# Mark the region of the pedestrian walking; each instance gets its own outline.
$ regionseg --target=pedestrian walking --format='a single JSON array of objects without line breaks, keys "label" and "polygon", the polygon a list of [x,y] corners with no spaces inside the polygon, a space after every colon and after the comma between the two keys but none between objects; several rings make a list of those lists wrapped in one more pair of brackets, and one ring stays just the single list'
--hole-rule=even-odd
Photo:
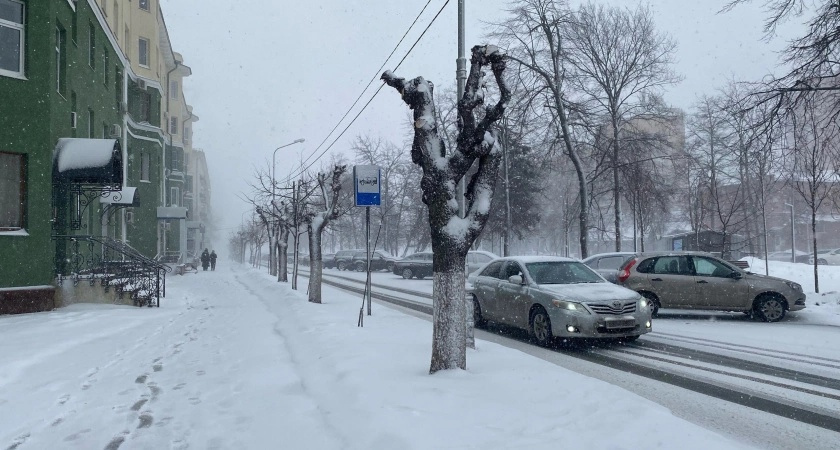
[{"label": "pedestrian walking", "polygon": [[214,271],[216,266],[217,256],[215,250],[212,250],[209,256],[210,258],[211,271]]},{"label": "pedestrian walking", "polygon": [[207,271],[208,267],[210,263],[210,256],[209,252],[207,248],[205,248],[201,255],[200,260],[201,258],[202,267],[204,271]]}]

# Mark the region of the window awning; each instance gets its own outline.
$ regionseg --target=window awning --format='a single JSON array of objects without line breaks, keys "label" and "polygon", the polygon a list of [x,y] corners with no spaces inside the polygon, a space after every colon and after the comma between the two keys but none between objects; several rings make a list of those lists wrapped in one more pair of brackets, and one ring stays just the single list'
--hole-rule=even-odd
[{"label": "window awning", "polygon": [[58,180],[79,184],[87,184],[116,186],[121,185],[123,166],[121,147],[119,141],[115,139],[60,138],[54,150],[54,159],[55,175]]},{"label": "window awning", "polygon": [[139,206],[139,200],[137,196],[137,187],[122,187],[124,188],[118,191],[109,192],[107,196],[103,197],[100,197],[100,203],[118,206]]}]

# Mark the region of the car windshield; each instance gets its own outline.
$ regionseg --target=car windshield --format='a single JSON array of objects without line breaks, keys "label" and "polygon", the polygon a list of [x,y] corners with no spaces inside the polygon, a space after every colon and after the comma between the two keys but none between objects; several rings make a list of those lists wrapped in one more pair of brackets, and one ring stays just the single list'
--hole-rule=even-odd
[{"label": "car windshield", "polygon": [[579,262],[569,261],[550,261],[544,262],[530,263],[526,264],[527,269],[534,281],[538,284],[569,284],[592,283],[600,283],[605,282],[602,278],[585,265]]}]

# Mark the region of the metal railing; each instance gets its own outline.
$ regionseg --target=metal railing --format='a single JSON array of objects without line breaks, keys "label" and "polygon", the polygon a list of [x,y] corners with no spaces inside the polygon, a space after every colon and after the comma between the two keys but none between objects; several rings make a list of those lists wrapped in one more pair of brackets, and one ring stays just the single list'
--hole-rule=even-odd
[{"label": "metal railing", "polygon": [[165,274],[171,271],[171,267],[147,257],[126,243],[111,238],[85,235],[58,235],[52,237],[57,243],[57,249],[61,245],[66,245],[59,253],[66,256],[56,266],[57,281],[60,286],[66,279],[72,281],[74,286],[84,281],[93,286],[99,283],[106,293],[113,289],[121,299],[128,293],[135,306],[160,306],[160,299],[165,296]]}]

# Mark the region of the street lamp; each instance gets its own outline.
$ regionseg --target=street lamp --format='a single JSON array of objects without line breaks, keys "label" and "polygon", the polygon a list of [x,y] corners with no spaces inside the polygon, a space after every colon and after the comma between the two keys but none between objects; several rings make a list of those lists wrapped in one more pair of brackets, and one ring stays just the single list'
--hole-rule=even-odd
[{"label": "street lamp", "polygon": [[272,174],[271,178],[272,190],[272,195],[271,199],[272,205],[272,213],[274,213],[275,191],[275,172],[276,168],[275,159],[277,151],[283,148],[299,143],[303,143],[306,139],[301,138],[295,140],[292,142],[281,146],[276,148],[273,153],[272,162]]},{"label": "street lamp", "polygon": [[795,245],[795,228],[794,205],[787,203],[783,203],[790,208],[791,235],[791,253],[792,257],[791,262],[794,263],[796,262]]}]

